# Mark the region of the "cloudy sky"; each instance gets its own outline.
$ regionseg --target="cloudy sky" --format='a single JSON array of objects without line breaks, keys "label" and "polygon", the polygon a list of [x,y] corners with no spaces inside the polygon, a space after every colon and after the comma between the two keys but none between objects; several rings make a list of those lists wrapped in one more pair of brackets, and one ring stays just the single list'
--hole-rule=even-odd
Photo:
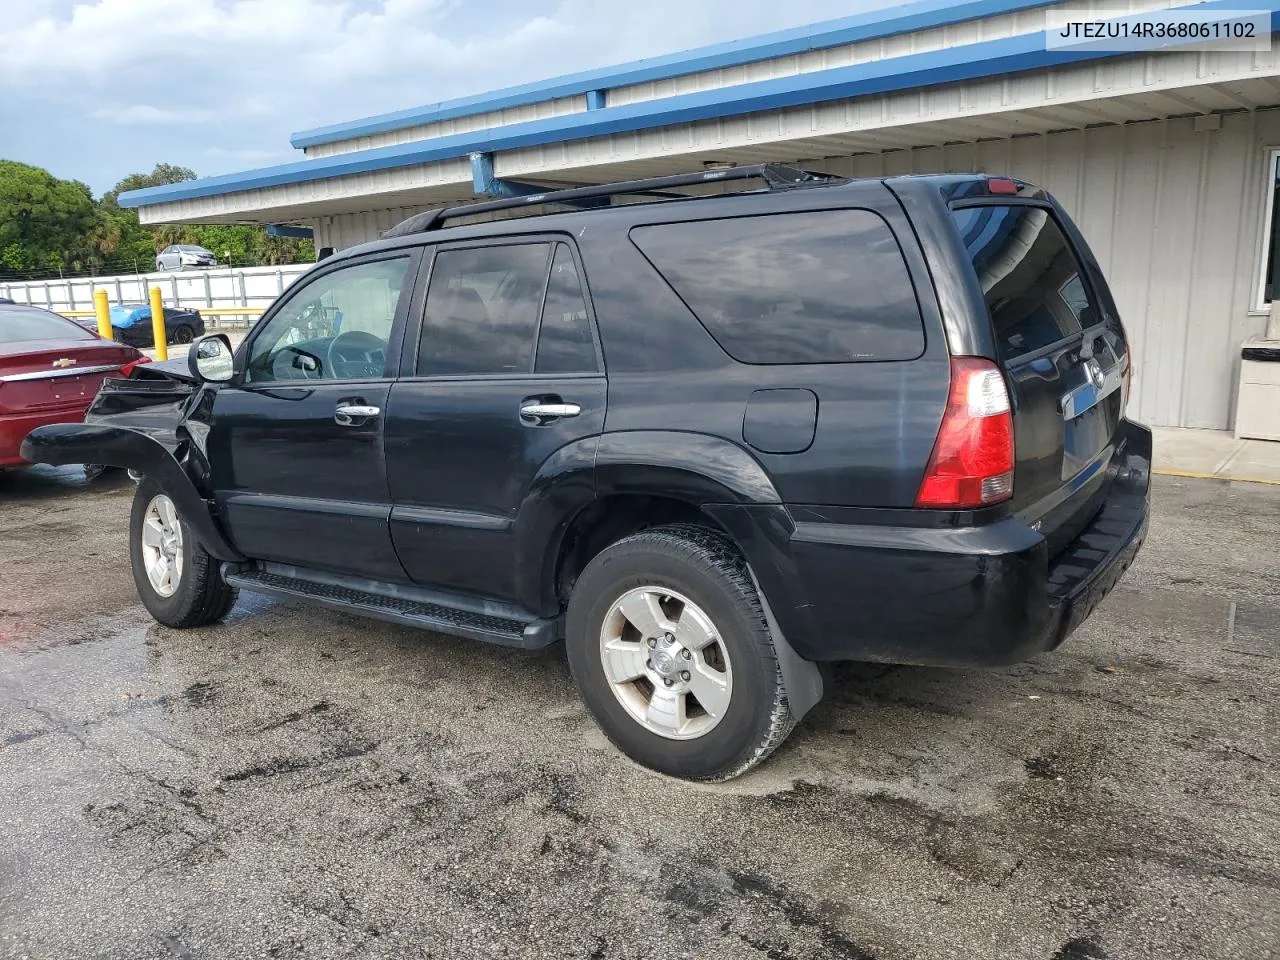
[{"label": "cloudy sky", "polygon": [[756,34],[891,5],[891,0],[333,0],[0,0],[0,157],[44,166],[60,177],[84,180],[99,194],[129,172],[149,170],[157,161],[180,163],[208,176],[302,158],[287,142],[294,131]]}]

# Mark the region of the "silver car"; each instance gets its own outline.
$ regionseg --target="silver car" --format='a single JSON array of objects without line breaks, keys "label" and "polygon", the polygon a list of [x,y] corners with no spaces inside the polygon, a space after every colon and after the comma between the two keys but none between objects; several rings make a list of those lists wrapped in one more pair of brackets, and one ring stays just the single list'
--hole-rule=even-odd
[{"label": "silver car", "polygon": [[165,248],[156,255],[155,266],[157,270],[181,270],[189,268],[210,267],[215,266],[217,262],[215,255],[206,248],[191,244],[174,244]]}]

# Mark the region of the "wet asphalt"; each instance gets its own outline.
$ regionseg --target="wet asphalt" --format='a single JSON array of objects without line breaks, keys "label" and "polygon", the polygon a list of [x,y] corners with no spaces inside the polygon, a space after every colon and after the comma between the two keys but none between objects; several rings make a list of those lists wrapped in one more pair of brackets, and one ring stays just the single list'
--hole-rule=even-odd
[{"label": "wet asphalt", "polygon": [[834,690],[765,767],[727,786],[694,786],[652,775],[623,759],[595,729],[576,699],[562,651],[518,652],[244,595],[226,624],[178,632],[153,624],[137,601],[126,558],[126,527],[132,484],[119,474],[85,485],[72,467],[0,477],[0,958],[464,957],[1027,958],[1274,958],[1280,955],[1280,487],[1156,478],[1153,531],[1138,562],[1110,598],[1062,650],[993,672],[849,665],[838,668]]}]

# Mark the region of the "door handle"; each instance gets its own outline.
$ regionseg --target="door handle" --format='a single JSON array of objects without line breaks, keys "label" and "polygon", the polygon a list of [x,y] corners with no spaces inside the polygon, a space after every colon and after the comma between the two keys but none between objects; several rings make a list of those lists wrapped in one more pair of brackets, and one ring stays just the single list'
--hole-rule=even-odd
[{"label": "door handle", "polygon": [[522,402],[520,409],[520,417],[527,422],[534,424],[541,424],[559,419],[578,416],[581,412],[581,406],[577,403],[558,401],[560,400],[548,401],[535,399]]},{"label": "door handle", "polygon": [[338,404],[335,410],[334,418],[336,423],[345,426],[357,426],[357,421],[362,421],[376,417],[380,414],[380,408],[376,406],[357,403],[344,403]]}]

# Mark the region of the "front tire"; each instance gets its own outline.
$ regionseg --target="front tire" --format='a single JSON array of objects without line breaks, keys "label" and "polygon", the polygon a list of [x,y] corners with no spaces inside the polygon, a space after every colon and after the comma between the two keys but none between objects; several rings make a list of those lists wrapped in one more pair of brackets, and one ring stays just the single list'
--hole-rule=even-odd
[{"label": "front tire", "polygon": [[237,590],[222,579],[218,562],[203,549],[183,523],[170,499],[153,479],[144,478],[136,489],[131,513],[130,534],[130,556],[133,575],[140,599],[154,618],[168,627],[185,628],[209,625],[222,619],[236,602]]},{"label": "front tire", "polygon": [[730,540],[716,531],[688,524],[650,529],[618,541],[593,558],[576,581],[567,612],[567,646],[570,665],[582,699],[601,729],[620,750],[642,765],[673,776],[704,781],[725,780],[740,775],[762,761],[786,739],[794,724],[773,642],[759,598],[744,561]]}]

